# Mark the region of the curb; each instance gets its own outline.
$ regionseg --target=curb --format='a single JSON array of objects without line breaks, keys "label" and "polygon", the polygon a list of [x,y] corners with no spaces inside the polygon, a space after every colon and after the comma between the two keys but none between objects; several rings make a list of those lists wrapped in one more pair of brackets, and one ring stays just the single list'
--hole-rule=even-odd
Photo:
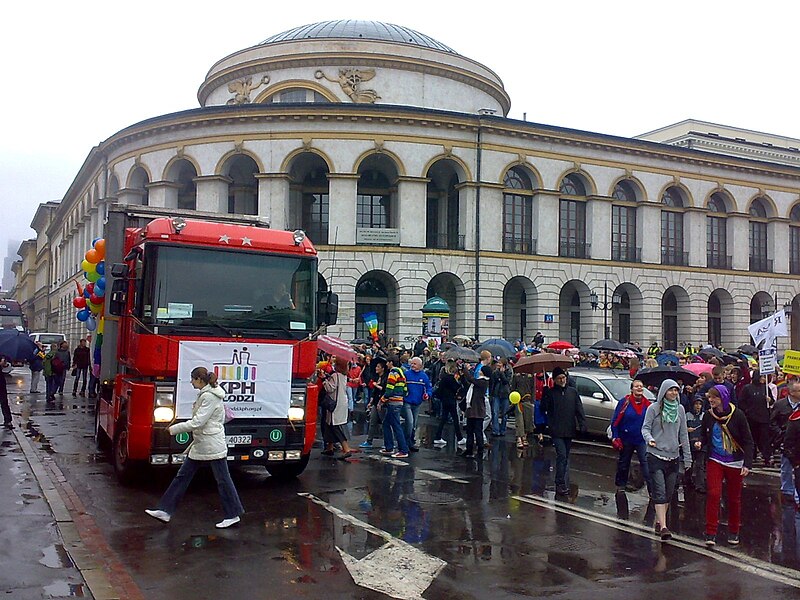
[{"label": "curb", "polygon": [[[37,481],[50,508],[65,549],[83,578],[94,600],[126,600],[144,597],[134,582],[124,570],[113,552],[107,546],[93,520],[83,509],[82,503],[56,464],[49,458],[46,465],[42,462],[28,439],[19,428],[14,428],[13,433]],[[97,555],[107,557],[105,560],[96,560]],[[113,581],[106,573],[114,573]],[[72,506],[72,512],[68,504]]]}]

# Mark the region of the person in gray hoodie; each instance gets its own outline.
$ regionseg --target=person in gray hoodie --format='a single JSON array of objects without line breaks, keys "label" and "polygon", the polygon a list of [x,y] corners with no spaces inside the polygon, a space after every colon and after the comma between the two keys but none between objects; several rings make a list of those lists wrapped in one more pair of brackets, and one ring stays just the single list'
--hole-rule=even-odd
[{"label": "person in gray hoodie", "polygon": [[667,526],[667,509],[675,491],[680,468],[681,450],[685,469],[689,469],[692,464],[692,458],[688,435],[686,415],[680,403],[680,388],[675,380],[667,379],[660,386],[656,403],[650,405],[647,409],[641,433],[647,445],[647,457],[651,478],[651,497],[656,513],[655,529],[663,541],[671,539],[672,535]]}]

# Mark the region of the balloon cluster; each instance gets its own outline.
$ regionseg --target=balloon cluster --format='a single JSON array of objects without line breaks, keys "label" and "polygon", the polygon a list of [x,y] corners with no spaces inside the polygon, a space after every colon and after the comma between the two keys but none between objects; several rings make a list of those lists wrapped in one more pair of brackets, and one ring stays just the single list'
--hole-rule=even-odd
[{"label": "balloon cluster", "polygon": [[106,281],[105,276],[105,240],[97,237],[92,244],[92,248],[86,252],[84,259],[81,264],[87,283],[83,289],[76,281],[79,295],[73,299],[73,306],[77,309],[76,318],[85,324],[88,331],[96,331],[98,324],[98,319],[102,319],[105,296]]}]

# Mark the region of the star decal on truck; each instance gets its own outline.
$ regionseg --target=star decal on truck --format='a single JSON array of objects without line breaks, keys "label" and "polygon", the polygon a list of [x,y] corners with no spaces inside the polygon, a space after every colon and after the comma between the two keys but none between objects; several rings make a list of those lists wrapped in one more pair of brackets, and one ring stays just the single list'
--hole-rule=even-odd
[{"label": "star decal on truck", "polygon": [[226,235],[221,235],[218,241],[222,243],[229,244],[230,237]]},{"label": "star decal on truck", "polygon": [[252,242],[250,238],[246,237],[245,236],[242,240],[242,246],[251,246],[252,248]]}]

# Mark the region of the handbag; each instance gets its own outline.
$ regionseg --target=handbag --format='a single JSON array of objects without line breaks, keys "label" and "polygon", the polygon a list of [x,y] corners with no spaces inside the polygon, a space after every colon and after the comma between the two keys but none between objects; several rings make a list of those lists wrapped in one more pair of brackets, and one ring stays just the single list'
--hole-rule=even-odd
[{"label": "handbag", "polygon": [[224,423],[226,424],[234,419],[236,416],[234,412],[227,404],[223,404],[224,410]]},{"label": "handbag", "polygon": [[322,398],[321,405],[324,410],[331,413],[335,411],[337,405],[338,385],[338,378],[333,394],[331,394],[326,391]]}]

